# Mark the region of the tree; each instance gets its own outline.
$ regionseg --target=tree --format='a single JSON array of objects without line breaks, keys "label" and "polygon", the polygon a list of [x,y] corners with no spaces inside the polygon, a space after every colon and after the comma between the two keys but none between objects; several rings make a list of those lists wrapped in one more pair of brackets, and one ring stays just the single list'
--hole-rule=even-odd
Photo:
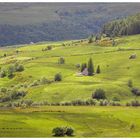
[{"label": "tree", "polygon": [[4,78],[6,75],[6,71],[5,70],[1,70],[0,74],[0,78]]},{"label": "tree", "polygon": [[140,96],[140,89],[136,88],[132,88],[131,92],[136,96]]},{"label": "tree", "polygon": [[16,63],[15,66],[15,71],[19,72],[24,71],[24,66],[22,65],[20,65]]},{"label": "tree", "polygon": [[65,59],[62,57],[60,57],[58,61],[58,64],[64,64],[65,63]]},{"label": "tree", "polygon": [[104,90],[99,88],[100,89],[96,89],[96,91],[92,94],[92,98],[100,100],[98,99],[106,99],[105,92]]},{"label": "tree", "polygon": [[67,135],[68,136],[72,136],[74,132],[74,129],[70,127],[57,127],[52,130],[53,136],[63,136]]},{"label": "tree", "polygon": [[96,72],[97,74],[101,73],[100,68],[100,66],[98,64]]},{"label": "tree", "polygon": [[57,73],[54,78],[54,81],[62,81],[62,77],[60,73]]},{"label": "tree", "polygon": [[64,136],[65,134],[65,129],[62,127],[57,127],[52,130],[53,136]]},{"label": "tree", "polygon": [[9,66],[7,74],[8,78],[13,78],[14,77],[14,73],[15,69],[14,66]]},{"label": "tree", "polygon": [[85,63],[84,62],[81,66],[81,71],[82,73],[84,69],[87,68],[87,64]]},{"label": "tree", "polygon": [[68,136],[72,136],[74,132],[74,129],[70,127],[66,127],[66,133],[64,133]]},{"label": "tree", "polygon": [[132,80],[129,80],[128,83],[128,87],[132,88],[133,87],[133,83]]},{"label": "tree", "polygon": [[94,68],[93,63],[91,57],[88,62],[88,75],[91,76],[92,76],[94,72]]},{"label": "tree", "polygon": [[92,34],[89,38],[88,43],[93,43],[93,36]]}]

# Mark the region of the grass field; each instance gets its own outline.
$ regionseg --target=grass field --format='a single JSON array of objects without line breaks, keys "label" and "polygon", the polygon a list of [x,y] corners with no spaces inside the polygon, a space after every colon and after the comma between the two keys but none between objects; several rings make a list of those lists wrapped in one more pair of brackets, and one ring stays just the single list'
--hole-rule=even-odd
[{"label": "grass field", "polygon": [[[10,101],[11,102],[16,102],[29,99],[36,103],[46,101],[50,103],[66,102],[78,99],[84,100],[91,98],[92,93],[98,88],[104,89],[108,100],[111,100],[115,97],[119,98],[122,105],[135,99],[135,97],[131,92],[131,90],[128,86],[128,80],[133,80],[133,87],[140,88],[140,73],[139,69],[140,63],[140,43],[139,45],[140,35],[135,35],[133,36],[128,36],[115,39],[117,45],[115,46],[103,44],[103,42],[93,43],[89,44],[86,40],[82,42],[77,41],[47,42],[36,44],[24,45],[26,46],[0,48],[0,67],[5,68],[17,62],[23,64],[25,69],[23,72],[16,72],[14,78],[10,79],[6,77],[4,78],[0,78],[0,88],[4,87],[7,88],[23,88],[22,85],[28,85],[35,81],[43,77],[47,77],[51,81],[56,73],[61,73],[62,77],[62,81],[49,84],[40,85],[32,87],[26,87],[27,95],[19,99],[15,99]],[[19,108],[5,110],[1,108],[0,115],[0,137],[52,137],[51,131],[54,127],[61,126],[72,126],[75,130],[75,135],[72,137],[140,137],[140,117],[139,119],[140,108],[122,106],[118,107],[108,106],[104,107],[96,106],[79,107],[69,106],[42,106],[35,108],[27,108],[23,109]],[[98,64],[101,68],[101,73],[93,76],[77,76],[78,69],[76,68],[76,64],[81,64],[88,61],[90,57],[93,60],[95,69],[96,70]],[[65,58],[65,64],[58,64],[58,60],[61,56]],[[43,51],[41,50],[50,45],[52,45],[52,50],[48,51]],[[136,59],[128,59],[131,54],[136,54]],[[5,102],[4,103],[0,103],[0,105],[6,105],[10,102]],[[2,57],[6,53],[7,57]],[[136,100],[140,99],[138,96]],[[16,52],[18,50],[18,55]]]},{"label": "grass field", "polygon": [[[140,108],[122,107],[63,107],[58,106],[60,107],[54,106],[56,107],[45,106],[47,107],[25,109],[21,110],[21,109],[2,111],[1,109],[0,116],[0,137],[53,137],[52,134],[52,130],[54,127],[61,126],[69,126],[73,128],[74,128],[74,136],[71,137],[140,137],[140,120],[139,116],[140,112]],[[134,126],[132,129],[132,125]]]}]

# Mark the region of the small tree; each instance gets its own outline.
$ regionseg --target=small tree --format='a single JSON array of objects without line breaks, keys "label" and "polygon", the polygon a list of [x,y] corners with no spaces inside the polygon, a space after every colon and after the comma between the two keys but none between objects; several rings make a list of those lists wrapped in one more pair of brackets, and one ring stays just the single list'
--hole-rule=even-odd
[{"label": "small tree", "polygon": [[9,66],[8,71],[7,73],[9,74],[7,74],[8,78],[13,78],[14,76],[14,72],[15,70],[14,66]]},{"label": "small tree", "polygon": [[16,64],[15,67],[16,71],[19,72],[24,71],[24,66],[22,65]]},{"label": "small tree", "polygon": [[5,70],[1,70],[0,74],[0,78],[4,78],[6,75],[6,71]]},{"label": "small tree", "polygon": [[132,80],[128,80],[128,87],[132,88],[133,87],[133,83]]},{"label": "small tree", "polygon": [[62,81],[62,77],[60,73],[57,73],[54,78],[54,81]]},{"label": "small tree", "polygon": [[65,131],[63,127],[57,127],[52,130],[53,136],[64,136],[65,135]]},{"label": "small tree", "polygon": [[66,127],[66,133],[64,133],[68,136],[72,136],[74,132],[74,129],[70,127]]},{"label": "small tree", "polygon": [[52,46],[47,46],[47,50],[51,50],[52,48]]},{"label": "small tree", "polygon": [[88,43],[93,43],[93,36],[92,34],[89,38]]},{"label": "small tree", "polygon": [[131,92],[136,96],[140,96],[140,89],[136,88],[132,88]]},{"label": "small tree", "polygon": [[91,57],[88,62],[88,75],[91,76],[92,76],[94,72],[94,68],[93,63]]},{"label": "small tree", "polygon": [[92,98],[100,100],[98,99],[106,99],[105,92],[103,89],[96,89],[96,91],[92,94]]},{"label": "small tree", "polygon": [[62,57],[60,57],[58,61],[58,64],[64,64],[65,63],[65,59]]},{"label": "small tree", "polygon": [[98,64],[96,72],[97,74],[101,73],[100,68],[100,66]]}]

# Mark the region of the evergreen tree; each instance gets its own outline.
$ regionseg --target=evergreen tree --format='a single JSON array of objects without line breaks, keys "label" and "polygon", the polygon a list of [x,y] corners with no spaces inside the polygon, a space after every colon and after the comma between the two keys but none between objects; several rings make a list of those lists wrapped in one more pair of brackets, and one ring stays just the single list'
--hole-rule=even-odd
[{"label": "evergreen tree", "polygon": [[91,76],[92,76],[94,72],[94,68],[93,63],[91,57],[88,62],[88,75]]},{"label": "evergreen tree", "polygon": [[92,34],[89,38],[88,44],[89,43],[93,43],[93,36]]},{"label": "evergreen tree", "polygon": [[98,74],[101,73],[100,66],[99,64],[97,67],[96,73]]}]

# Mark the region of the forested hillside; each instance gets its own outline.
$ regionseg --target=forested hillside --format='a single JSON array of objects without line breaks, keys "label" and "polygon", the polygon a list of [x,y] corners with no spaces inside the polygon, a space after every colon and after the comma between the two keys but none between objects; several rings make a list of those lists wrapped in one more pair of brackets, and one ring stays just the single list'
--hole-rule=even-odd
[{"label": "forested hillside", "polygon": [[48,41],[52,41],[72,39],[78,39],[85,38],[92,34],[95,34],[100,31],[102,26],[107,22],[116,19],[125,17],[129,15],[133,15],[140,12],[140,4],[138,3],[100,3],[1,3],[0,6],[0,45],[3,46],[8,45],[23,44],[27,44],[31,42]]},{"label": "forested hillside", "polygon": [[116,36],[127,35],[140,34],[140,13],[138,14],[137,14],[133,16],[128,16],[128,17],[123,19],[115,20],[104,25],[103,30],[102,32],[106,34],[108,36]]}]

